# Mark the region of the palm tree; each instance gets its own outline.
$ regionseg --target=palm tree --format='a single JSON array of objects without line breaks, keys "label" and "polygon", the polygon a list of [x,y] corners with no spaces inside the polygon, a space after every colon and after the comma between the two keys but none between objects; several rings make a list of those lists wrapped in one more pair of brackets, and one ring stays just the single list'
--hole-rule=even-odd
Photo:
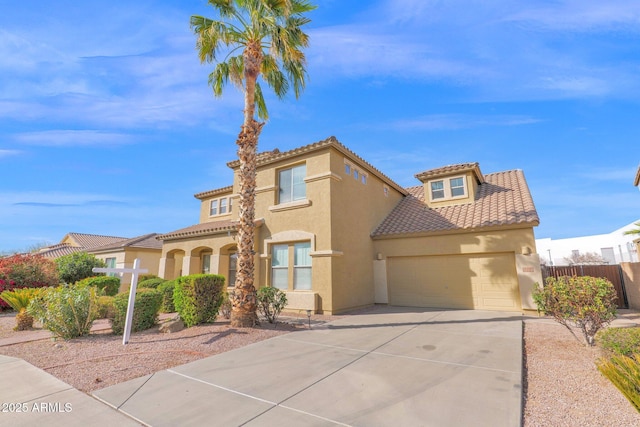
[{"label": "palm tree", "polygon": [[244,121],[236,143],[238,147],[239,167],[239,214],[237,271],[235,287],[230,296],[232,304],[231,325],[235,327],[253,327],[258,323],[257,314],[256,291],[254,285],[254,234],[257,142],[264,123],[255,120],[256,106],[259,119],[267,120],[268,113],[259,80],[260,76],[271,87],[279,98],[283,98],[292,84],[297,99],[305,85],[305,58],[302,49],[308,46],[308,36],[300,28],[311,21],[303,15],[316,7],[305,0],[208,0],[217,13],[220,19],[214,20],[200,16],[192,16],[190,20],[191,27],[197,37],[196,45],[201,63],[214,63],[215,67],[208,80],[216,96],[221,96],[223,88],[229,80],[244,92]]}]

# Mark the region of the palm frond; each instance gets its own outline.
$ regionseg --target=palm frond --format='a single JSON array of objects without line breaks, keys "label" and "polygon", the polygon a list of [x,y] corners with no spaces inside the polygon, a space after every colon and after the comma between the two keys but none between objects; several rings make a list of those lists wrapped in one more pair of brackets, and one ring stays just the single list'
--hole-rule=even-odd
[{"label": "palm frond", "polygon": [[260,84],[256,82],[255,91],[255,103],[257,107],[258,111],[258,117],[263,120],[267,120],[269,116],[265,100],[262,91]]}]

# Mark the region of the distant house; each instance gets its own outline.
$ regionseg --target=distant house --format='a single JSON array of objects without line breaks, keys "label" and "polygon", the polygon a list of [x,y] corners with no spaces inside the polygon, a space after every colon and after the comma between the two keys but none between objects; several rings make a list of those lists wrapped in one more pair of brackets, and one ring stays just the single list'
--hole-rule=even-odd
[{"label": "distant house", "polygon": [[[404,188],[332,137],[325,140],[284,152],[276,150],[258,154],[256,202],[256,287],[271,286],[286,291],[290,310],[305,310],[333,314],[378,303],[407,306],[521,311],[536,308],[530,296],[534,283],[542,280],[533,231],[539,220],[523,173],[520,169],[483,175],[477,163],[467,163],[428,170],[416,175],[420,185]],[[205,272],[223,274],[231,287],[235,281],[239,186],[238,175],[239,161],[228,162],[234,181],[228,186],[195,194],[200,203],[199,223],[157,236],[163,243],[159,274],[168,280],[182,275]]]},{"label": "distant house", "polygon": [[570,265],[567,259],[574,255],[583,255],[587,253],[594,253],[602,257],[607,264],[618,264],[621,262],[638,262],[638,256],[637,247],[633,242],[637,236],[623,234],[626,231],[635,228],[634,222],[609,233],[570,238],[558,239],[545,238],[541,239],[536,239],[536,246],[543,262],[549,265]]},{"label": "distant house", "polygon": [[[132,267],[135,259],[140,258],[141,267],[148,269],[150,274],[158,274],[158,269],[162,246],[161,242],[156,239],[157,233],[152,233],[132,238],[76,233],[67,234],[58,244],[41,249],[39,253],[45,257],[53,259],[75,252],[86,252],[94,255],[105,262],[108,267]],[[121,285],[127,287],[131,282],[131,274],[121,276]]]}]

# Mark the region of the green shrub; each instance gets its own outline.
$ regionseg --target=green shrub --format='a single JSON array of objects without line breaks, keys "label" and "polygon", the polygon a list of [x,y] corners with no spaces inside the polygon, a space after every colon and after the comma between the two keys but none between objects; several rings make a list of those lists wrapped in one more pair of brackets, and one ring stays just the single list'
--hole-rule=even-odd
[{"label": "green shrub", "polygon": [[95,286],[100,289],[103,290],[105,295],[110,296],[114,296],[118,293],[120,286],[120,280],[118,277],[106,276],[93,276],[81,280],[75,283],[80,285]]},{"label": "green shrub", "polygon": [[275,323],[281,311],[287,304],[287,300],[285,292],[273,287],[263,287],[257,290],[257,297],[258,307],[260,311],[270,323]]},{"label": "green shrub", "polygon": [[595,342],[594,338],[597,332],[608,324],[615,318],[616,310],[615,301],[617,297],[613,285],[606,279],[586,276],[578,277],[565,277],[556,278],[548,277],[544,287],[537,287],[533,293],[533,298],[541,312],[553,316],[556,321],[566,327],[578,339],[571,326],[574,326],[581,330],[587,345],[593,346]]},{"label": "green shrub", "polygon": [[[137,290],[135,297],[134,309],[131,327],[131,332],[135,332],[145,330],[151,328],[157,323],[158,315],[162,301],[162,295],[158,290],[149,288],[142,288]],[[115,316],[111,320],[112,330],[114,334],[123,334],[125,326],[128,302],[129,292],[123,292],[114,297]]]},{"label": "green shrub", "polygon": [[102,319],[106,318],[108,319],[112,319],[115,317],[115,313],[114,296],[104,295],[98,298],[98,318]]},{"label": "green shrub", "polygon": [[597,364],[599,371],[613,383],[631,403],[640,412],[640,362],[637,357],[634,358],[621,355],[619,356],[613,356],[608,359],[601,359]]},{"label": "green shrub", "polygon": [[98,275],[105,275],[102,273],[95,273],[91,270],[96,267],[103,268],[107,265],[101,260],[92,255],[85,252],[75,252],[55,259],[55,261],[59,277],[62,281],[68,284],[75,283],[80,280]]},{"label": "green shrub", "polygon": [[640,353],[640,327],[627,327],[625,328],[608,328],[600,331],[596,336],[596,341],[599,346],[617,355],[623,355],[631,358],[633,354]]},{"label": "green shrub", "polygon": [[92,286],[64,285],[56,288],[49,288],[40,295],[32,300],[28,307],[27,312],[43,323],[44,327],[52,332],[55,336],[68,339],[89,334],[93,321],[98,317],[98,298],[101,294],[100,290]]},{"label": "green shrub", "polygon": [[217,316],[222,300],[222,296],[225,283],[225,276],[209,274],[195,274],[188,276],[184,276],[175,280],[174,297],[174,302],[176,310],[187,327],[202,323],[214,322]]},{"label": "green shrub", "polygon": [[150,273],[146,273],[144,274],[140,274],[138,277],[138,283],[151,279],[155,279],[160,277],[156,275]]},{"label": "green shrub", "polygon": [[159,285],[165,282],[166,282],[166,280],[161,278],[155,277],[157,278],[152,278],[141,281],[139,281],[137,287],[140,288],[152,288],[157,289]]},{"label": "green shrub", "polygon": [[[58,285],[59,281],[56,265],[52,260],[45,258],[40,255],[24,254],[18,254],[5,257],[0,257],[0,293],[6,290],[11,291],[18,288],[36,288],[54,286]],[[10,307],[7,303],[0,299],[0,310]]]},{"label": "green shrub", "polygon": [[230,319],[231,315],[232,305],[228,292],[224,292],[222,301],[220,309],[220,313],[222,314],[225,319]]},{"label": "green shrub", "polygon": [[163,297],[160,311],[164,313],[171,313],[176,312],[173,298],[175,285],[175,281],[165,281],[158,286],[157,290],[162,293]]}]

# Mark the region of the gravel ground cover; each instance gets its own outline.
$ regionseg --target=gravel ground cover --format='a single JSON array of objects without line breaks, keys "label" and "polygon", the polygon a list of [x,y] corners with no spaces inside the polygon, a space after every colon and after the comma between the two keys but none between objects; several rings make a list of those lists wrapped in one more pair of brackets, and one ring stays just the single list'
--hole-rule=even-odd
[{"label": "gravel ground cover", "polygon": [[[250,344],[261,340],[307,328],[305,315],[274,326],[265,322],[257,329],[233,329],[227,320],[221,318],[212,324],[195,326],[172,334],[160,334],[157,326],[144,332],[133,334],[128,345],[123,347],[121,336],[115,336],[106,331],[94,333],[87,337],[65,341],[43,340],[0,347],[0,354],[21,358],[85,392],[89,392],[141,376]],[[599,348],[585,348],[562,326],[546,318],[527,318],[524,323],[524,399],[523,422],[525,427],[640,426],[640,415],[615,387],[598,372],[594,362],[603,355]],[[0,315],[0,339],[23,333],[12,331],[15,321],[12,314],[4,313]],[[339,316],[314,316],[314,321],[331,321]]]}]

